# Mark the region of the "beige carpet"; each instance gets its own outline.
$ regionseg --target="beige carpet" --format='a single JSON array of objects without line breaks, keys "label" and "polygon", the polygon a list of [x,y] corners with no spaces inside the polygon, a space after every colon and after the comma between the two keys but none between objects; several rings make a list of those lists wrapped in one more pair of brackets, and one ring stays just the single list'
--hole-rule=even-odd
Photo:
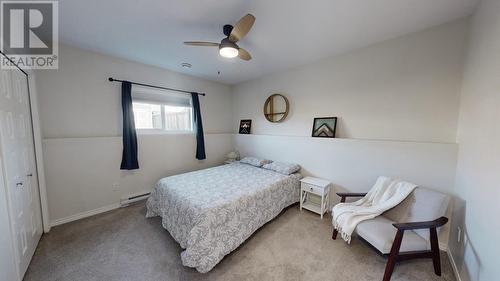
[{"label": "beige carpet", "polygon": [[[221,261],[212,271],[206,274],[200,274],[196,270],[182,266],[180,258],[181,248],[161,226],[159,218],[146,219],[144,203],[121,209],[53,228],[50,233],[43,235],[24,280],[59,280],[84,281],[97,280],[101,281],[120,280],[260,280],[338,280],[347,281],[382,280],[386,260],[363,242],[355,238],[349,246],[341,240],[331,240],[331,225],[329,216],[321,220],[318,215],[306,211],[300,212],[297,205],[293,206],[258,231],[240,247]],[[397,265],[392,280],[455,280],[446,254],[442,253],[443,276],[439,277],[434,275],[431,260],[420,260],[410,261]]]}]

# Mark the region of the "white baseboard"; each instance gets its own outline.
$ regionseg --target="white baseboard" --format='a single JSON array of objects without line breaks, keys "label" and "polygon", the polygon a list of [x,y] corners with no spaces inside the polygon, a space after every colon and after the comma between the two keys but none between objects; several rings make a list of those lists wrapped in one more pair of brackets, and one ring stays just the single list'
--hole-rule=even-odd
[{"label": "white baseboard", "polygon": [[451,251],[447,251],[447,254],[449,259],[455,276],[457,280],[458,281],[462,281],[461,277],[456,264],[452,254]]},{"label": "white baseboard", "polygon": [[52,221],[50,225],[52,227],[74,221],[88,217],[102,213],[119,208],[120,208],[120,203],[116,203],[114,204],[102,207],[92,210],[79,213],[63,218]]},{"label": "white baseboard", "polygon": [[458,271],[458,269],[452,254],[451,255],[451,251],[449,249],[447,244],[443,243],[440,242],[439,245],[440,250],[444,251],[446,252],[453,270],[455,276],[457,281],[462,281],[462,280]]}]

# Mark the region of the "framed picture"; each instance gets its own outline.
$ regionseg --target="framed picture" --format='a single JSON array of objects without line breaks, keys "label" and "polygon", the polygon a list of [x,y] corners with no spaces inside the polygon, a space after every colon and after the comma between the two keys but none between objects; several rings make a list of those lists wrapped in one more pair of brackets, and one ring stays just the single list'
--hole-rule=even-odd
[{"label": "framed picture", "polygon": [[240,120],[239,134],[250,134],[251,130],[251,126],[252,120]]},{"label": "framed picture", "polygon": [[336,126],[337,121],[337,117],[323,117],[319,118],[314,118],[312,132],[312,137],[314,137],[335,138]]}]

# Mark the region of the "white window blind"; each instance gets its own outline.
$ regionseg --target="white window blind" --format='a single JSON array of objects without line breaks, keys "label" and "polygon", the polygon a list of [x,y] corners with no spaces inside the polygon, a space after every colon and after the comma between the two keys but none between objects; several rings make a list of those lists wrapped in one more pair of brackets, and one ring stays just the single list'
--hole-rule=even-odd
[{"label": "white window blind", "polygon": [[191,107],[191,96],[188,94],[179,93],[171,91],[158,89],[147,87],[132,85],[132,97],[134,101],[144,101],[150,103],[166,104],[167,105],[178,106]]}]

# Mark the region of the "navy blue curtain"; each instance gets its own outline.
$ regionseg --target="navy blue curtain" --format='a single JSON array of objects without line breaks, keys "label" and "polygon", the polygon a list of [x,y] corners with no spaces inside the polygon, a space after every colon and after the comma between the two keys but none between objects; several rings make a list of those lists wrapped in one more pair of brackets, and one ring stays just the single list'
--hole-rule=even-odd
[{"label": "navy blue curtain", "polygon": [[127,81],[122,81],[122,102],[123,124],[123,147],[122,160],[120,168],[122,170],[130,170],[139,169],[137,153],[137,139],[135,127],[133,108],[132,101],[131,90],[132,86],[131,82]]},{"label": "navy blue curtain", "polygon": [[202,121],[200,106],[199,101],[198,93],[191,93],[192,97],[192,101],[194,120],[194,124],[196,132],[196,138],[197,142],[196,151],[196,159],[201,160],[206,158],[204,141],[204,137]]}]

